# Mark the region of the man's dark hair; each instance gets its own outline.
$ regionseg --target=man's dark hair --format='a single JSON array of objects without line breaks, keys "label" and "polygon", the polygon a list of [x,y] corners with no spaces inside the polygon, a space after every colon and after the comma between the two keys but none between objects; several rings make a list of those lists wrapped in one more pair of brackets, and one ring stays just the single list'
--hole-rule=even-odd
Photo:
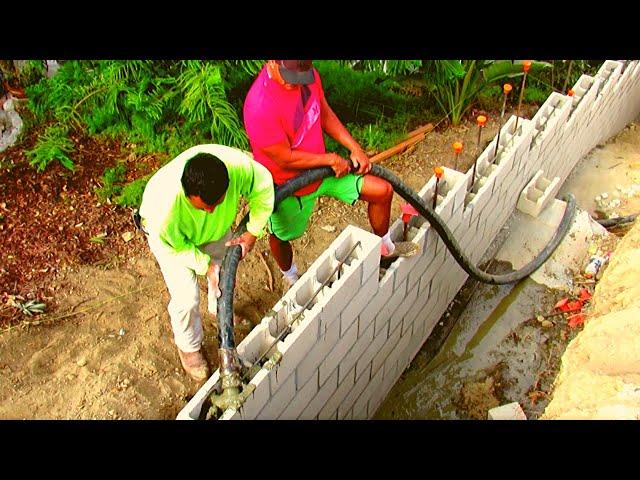
[{"label": "man's dark hair", "polygon": [[186,196],[199,196],[203,201],[209,205],[215,204],[226,192],[229,184],[229,178],[228,171],[224,163],[217,157],[208,153],[199,153],[186,162],[181,181]]}]

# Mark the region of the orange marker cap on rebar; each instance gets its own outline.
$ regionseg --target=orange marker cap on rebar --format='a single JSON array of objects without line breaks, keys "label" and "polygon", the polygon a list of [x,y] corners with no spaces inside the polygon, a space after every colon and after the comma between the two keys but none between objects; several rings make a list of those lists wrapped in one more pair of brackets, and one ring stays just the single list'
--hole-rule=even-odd
[{"label": "orange marker cap on rebar", "polygon": [[437,178],[440,179],[444,174],[444,170],[442,167],[438,166],[436,167],[434,167],[434,172]]},{"label": "orange marker cap on rebar", "polygon": [[477,122],[479,126],[483,126],[485,125],[487,121],[487,117],[483,115],[479,115],[477,118]]},{"label": "orange marker cap on rebar", "polygon": [[456,142],[454,143],[453,144],[453,148],[455,153],[458,154],[462,151],[463,147],[463,144],[460,142]]},{"label": "orange marker cap on rebar", "polygon": [[574,91],[573,89],[569,89],[567,93],[568,96],[572,96],[574,95]]},{"label": "orange marker cap on rebar", "polygon": [[532,62],[530,61],[525,61],[523,64],[523,68],[524,72],[528,72],[532,64]]},{"label": "orange marker cap on rebar", "polygon": [[503,86],[503,91],[505,95],[512,91],[512,85],[508,83],[505,83]]}]

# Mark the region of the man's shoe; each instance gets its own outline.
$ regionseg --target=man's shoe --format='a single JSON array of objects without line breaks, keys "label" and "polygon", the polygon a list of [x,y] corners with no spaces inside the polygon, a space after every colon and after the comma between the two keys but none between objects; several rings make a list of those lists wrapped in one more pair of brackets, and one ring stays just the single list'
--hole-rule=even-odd
[{"label": "man's shoe", "polygon": [[210,375],[209,368],[206,360],[200,350],[193,352],[184,352],[178,349],[180,360],[185,371],[195,380],[199,382],[207,379]]},{"label": "man's shoe", "polygon": [[413,242],[405,241],[400,242],[393,242],[395,247],[393,252],[389,253],[383,244],[381,248],[381,253],[382,257],[388,259],[402,257],[410,257],[420,253],[420,246]]}]

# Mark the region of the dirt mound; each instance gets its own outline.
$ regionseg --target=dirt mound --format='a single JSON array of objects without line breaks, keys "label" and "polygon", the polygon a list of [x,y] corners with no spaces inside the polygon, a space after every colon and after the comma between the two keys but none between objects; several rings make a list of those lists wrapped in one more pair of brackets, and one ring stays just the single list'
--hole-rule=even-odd
[{"label": "dirt mound", "polygon": [[640,263],[640,222],[636,224],[618,245],[607,268],[595,290],[592,308],[583,330],[568,346],[563,357],[560,373],[556,381],[552,399],[540,419],[640,419],[640,271],[636,268]]}]

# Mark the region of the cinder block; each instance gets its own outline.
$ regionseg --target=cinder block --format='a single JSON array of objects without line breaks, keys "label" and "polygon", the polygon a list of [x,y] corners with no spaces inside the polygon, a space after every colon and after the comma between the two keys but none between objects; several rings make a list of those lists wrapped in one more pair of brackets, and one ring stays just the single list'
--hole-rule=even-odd
[{"label": "cinder block", "polygon": [[428,295],[418,295],[416,299],[410,309],[408,310],[403,319],[403,328],[406,328],[404,324],[410,324],[414,322],[418,316],[424,314],[422,310],[428,301]]},{"label": "cinder block", "polygon": [[383,376],[383,371],[379,370],[376,374],[373,374],[363,390],[357,398],[353,406],[354,415],[356,411],[360,412],[364,410],[366,415],[367,406],[370,398],[377,392],[381,391]]},{"label": "cinder block", "polygon": [[371,298],[369,303],[359,315],[359,321],[360,325],[364,325],[374,320],[379,313],[389,300],[393,293],[394,275],[387,272],[380,282],[377,293]]},{"label": "cinder block", "polygon": [[370,323],[368,327],[357,340],[343,359],[339,364],[339,371],[338,382],[340,383],[345,375],[355,366],[357,361],[364,353],[371,344],[374,338],[373,332],[374,330],[374,324]]},{"label": "cinder block", "polygon": [[512,403],[493,408],[488,411],[488,420],[527,420],[526,416],[523,411],[518,402],[514,402]]},{"label": "cinder block", "polygon": [[294,372],[299,365],[318,342],[319,315],[318,308],[315,304],[312,309],[304,312],[292,326],[292,332],[285,336],[282,341],[278,342],[278,351],[282,354],[282,358],[279,363],[275,368],[275,374],[271,377],[272,395],[288,377],[288,376]]},{"label": "cinder block", "polygon": [[240,418],[244,420],[251,420],[256,418],[259,413],[267,403],[270,397],[270,381],[269,377],[271,372],[265,369],[261,369],[249,383],[255,385],[255,389],[239,410]]},{"label": "cinder block", "polygon": [[355,322],[345,333],[343,337],[339,339],[329,354],[322,363],[319,368],[319,380],[321,386],[349,351],[354,344],[357,338],[358,325]]},{"label": "cinder block", "polygon": [[393,331],[396,326],[400,324],[405,314],[414,303],[418,293],[418,286],[415,286],[412,290],[403,297],[399,305],[395,309],[390,312],[390,322],[389,331]]},{"label": "cinder block", "polygon": [[328,401],[335,392],[338,385],[337,381],[338,375],[338,370],[336,369],[319,389],[317,393],[305,408],[299,419],[316,419],[321,409]]},{"label": "cinder block", "polygon": [[279,417],[279,419],[294,420],[300,416],[306,407],[316,395],[318,391],[318,383],[317,378],[310,378],[305,385],[296,392],[294,397],[292,400]]},{"label": "cinder block", "polygon": [[[406,348],[410,341],[410,335],[403,335],[400,339],[394,350],[390,353],[388,357],[386,362],[392,363],[401,360],[404,352]],[[401,368],[402,372],[407,365],[407,364],[398,363]]]},{"label": "cinder block", "polygon": [[178,420],[197,420],[200,415],[204,401],[207,399],[214,390],[220,379],[219,376],[219,370],[216,370],[213,374],[197,392],[193,397],[183,408],[178,414],[176,418]]},{"label": "cinder block", "polygon": [[366,372],[371,371],[370,366],[374,357],[383,347],[388,339],[388,336],[383,333],[377,337],[373,338],[369,345],[367,345],[365,350],[361,356],[358,359],[356,363],[356,379],[357,379]]},{"label": "cinder block", "polygon": [[335,324],[325,332],[320,332],[318,341],[308,352],[304,359],[298,365],[296,369],[296,381],[297,385],[304,385],[311,376],[317,376],[317,372],[322,362],[333,349],[339,338],[339,329],[337,324]]},{"label": "cinder block", "polygon": [[219,419],[220,420],[242,420],[242,418],[240,412],[233,409],[228,409],[223,413]]},{"label": "cinder block", "polygon": [[359,289],[345,309],[341,312],[340,319],[340,334],[343,335],[344,333],[358,317],[358,316],[371,301],[378,291],[379,281],[377,272],[374,272],[364,283]]},{"label": "cinder block", "polygon": [[[346,419],[349,411],[352,411],[355,402],[362,392],[367,386],[370,380],[370,374],[361,375],[359,379],[356,379],[356,382],[353,387],[338,406],[338,419]],[[369,369],[370,371],[370,364]]]},{"label": "cinder block", "polygon": [[387,340],[382,347],[375,355],[372,361],[372,373],[374,374],[378,372],[386,360],[390,352],[394,349],[398,342],[400,338],[401,329],[399,325],[389,336]]},{"label": "cinder block", "polygon": [[406,279],[402,284],[397,287],[388,301],[383,307],[376,317],[374,335],[377,336],[383,324],[388,322],[388,320],[393,318],[393,314],[400,306],[406,295],[406,287],[407,283]]},{"label": "cinder block", "polygon": [[531,181],[525,187],[521,193],[517,205],[517,209],[533,217],[537,217],[542,210],[554,199],[561,186],[559,177],[556,177],[552,180],[545,178],[542,170],[538,170]]},{"label": "cinder block", "polygon": [[318,415],[319,420],[337,419],[337,412],[338,408],[352,388],[355,383],[355,368],[353,368],[351,372],[348,373],[324,406],[323,406]]},{"label": "cinder block", "polygon": [[271,396],[271,398],[257,416],[256,419],[261,419],[272,420],[277,419],[284,409],[292,400],[296,392],[295,379],[295,375],[290,375],[287,380],[283,383],[275,394]]}]

